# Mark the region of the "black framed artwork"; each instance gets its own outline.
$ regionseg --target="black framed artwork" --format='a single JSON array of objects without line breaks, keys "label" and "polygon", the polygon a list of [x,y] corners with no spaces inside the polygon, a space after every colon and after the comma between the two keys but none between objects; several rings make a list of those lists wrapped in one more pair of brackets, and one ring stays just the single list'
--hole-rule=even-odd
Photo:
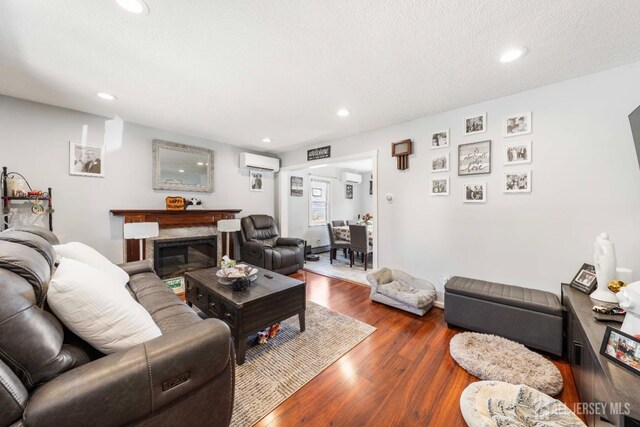
[{"label": "black framed artwork", "polygon": [[578,271],[573,279],[570,284],[570,286],[586,294],[592,293],[595,289],[597,285],[597,281],[595,267],[589,264],[584,263]]},{"label": "black framed artwork", "polygon": [[353,185],[351,184],[346,184],[346,199],[353,199]]},{"label": "black framed artwork", "polygon": [[600,350],[600,354],[622,367],[632,372],[637,375],[640,375],[640,340],[617,329],[607,326],[602,344]]}]

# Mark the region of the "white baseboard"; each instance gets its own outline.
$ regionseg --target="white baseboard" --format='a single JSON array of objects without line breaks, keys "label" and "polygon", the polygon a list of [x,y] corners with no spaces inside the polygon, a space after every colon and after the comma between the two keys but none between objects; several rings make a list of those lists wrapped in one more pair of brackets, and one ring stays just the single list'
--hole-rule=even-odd
[{"label": "white baseboard", "polygon": [[444,301],[436,300],[434,303],[434,307],[441,308],[439,309],[444,309]]}]

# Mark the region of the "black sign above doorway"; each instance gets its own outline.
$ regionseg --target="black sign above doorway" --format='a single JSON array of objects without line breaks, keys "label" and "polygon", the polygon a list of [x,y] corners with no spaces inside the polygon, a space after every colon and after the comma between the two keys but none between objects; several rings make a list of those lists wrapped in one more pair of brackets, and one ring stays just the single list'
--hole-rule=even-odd
[{"label": "black sign above doorway", "polygon": [[331,146],[324,146],[326,147],[321,147],[308,150],[307,153],[307,161],[329,158],[331,157]]}]

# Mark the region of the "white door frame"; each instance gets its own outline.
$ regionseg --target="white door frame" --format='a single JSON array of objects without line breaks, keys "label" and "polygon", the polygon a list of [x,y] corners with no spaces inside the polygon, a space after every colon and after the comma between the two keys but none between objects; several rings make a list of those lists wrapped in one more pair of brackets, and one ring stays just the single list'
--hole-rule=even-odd
[{"label": "white door frame", "polygon": [[378,154],[378,150],[364,152],[340,157],[319,160],[321,161],[308,162],[282,167],[278,175],[278,197],[279,205],[278,214],[280,229],[283,236],[288,236],[289,202],[289,179],[293,170],[305,169],[319,164],[328,165],[355,160],[372,159],[372,174],[374,183],[373,188],[373,197],[374,201],[372,214],[374,219],[373,224],[373,241],[374,261],[372,265],[373,270],[378,268],[379,255],[378,246]]}]

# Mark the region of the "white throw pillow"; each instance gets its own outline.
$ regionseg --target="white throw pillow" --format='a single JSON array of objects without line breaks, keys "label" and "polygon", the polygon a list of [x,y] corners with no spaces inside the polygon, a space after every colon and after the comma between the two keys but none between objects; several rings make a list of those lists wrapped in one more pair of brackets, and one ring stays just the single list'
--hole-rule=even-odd
[{"label": "white throw pillow", "polygon": [[68,328],[101,352],[108,354],[123,350],[160,336],[161,332],[149,314],[138,302],[134,300],[126,289],[114,281],[112,277],[97,269],[78,261],[63,257],[50,282],[47,299],[52,310]]},{"label": "white throw pillow", "polygon": [[72,259],[86,264],[104,272],[110,275],[119,283],[123,286],[127,284],[129,280],[129,275],[121,268],[114,264],[96,250],[80,242],[72,242],[53,246],[57,254],[63,257]]}]

